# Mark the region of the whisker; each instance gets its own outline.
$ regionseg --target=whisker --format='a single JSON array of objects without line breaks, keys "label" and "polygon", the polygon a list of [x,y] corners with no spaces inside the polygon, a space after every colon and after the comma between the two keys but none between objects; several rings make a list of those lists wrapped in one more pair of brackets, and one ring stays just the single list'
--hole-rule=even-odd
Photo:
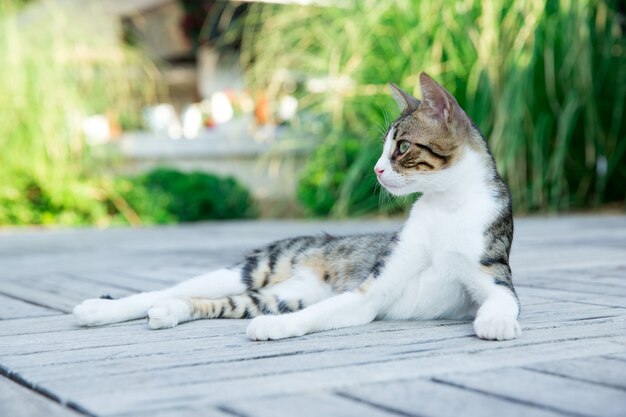
[{"label": "whisker", "polygon": [[383,120],[381,122],[377,122],[376,124],[379,130],[378,134],[384,136],[387,131],[388,131],[391,124],[387,111],[382,105],[379,105],[379,107],[383,116]]},{"label": "whisker", "polygon": [[393,210],[397,205],[395,197],[385,188],[377,181],[375,184],[375,188],[378,194],[379,201],[379,205],[383,210],[388,211]]},{"label": "whisker", "polygon": [[386,127],[381,123],[380,122],[376,124],[376,126],[378,129],[378,130],[377,134],[380,135],[385,135],[383,134],[387,131],[387,127]]},{"label": "whisker", "polygon": [[381,108],[384,120],[385,125],[388,127],[390,124],[390,122],[388,114],[386,108],[381,105],[378,106]]}]

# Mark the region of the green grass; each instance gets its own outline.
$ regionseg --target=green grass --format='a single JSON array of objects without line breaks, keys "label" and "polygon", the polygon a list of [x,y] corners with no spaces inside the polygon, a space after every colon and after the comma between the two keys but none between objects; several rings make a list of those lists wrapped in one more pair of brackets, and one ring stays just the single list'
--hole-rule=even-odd
[{"label": "green grass", "polygon": [[[575,207],[594,207],[605,202],[624,201],[626,177],[626,42],[620,23],[625,18],[614,13],[616,2],[599,0],[522,0],[376,1],[346,2],[347,8],[254,5],[243,29],[243,59],[250,87],[277,95],[297,82],[303,126],[332,139],[338,156],[323,147],[318,151],[332,156],[313,157],[302,183],[303,203],[315,214],[331,213],[340,216],[373,210],[381,199],[369,178],[372,156],[379,154],[381,129],[386,125],[384,107],[394,117],[395,109],[384,85],[391,80],[419,96],[417,77],[424,70],[449,89],[485,134],[498,163],[498,168],[510,185],[517,212],[566,210]],[[318,77],[328,81],[328,91],[312,94],[302,88],[308,79]],[[345,170],[340,184],[330,178],[312,181],[312,174],[326,171]],[[359,138],[361,145],[356,154],[351,144],[343,146],[335,137]],[[324,203],[316,208],[316,198]]]}]

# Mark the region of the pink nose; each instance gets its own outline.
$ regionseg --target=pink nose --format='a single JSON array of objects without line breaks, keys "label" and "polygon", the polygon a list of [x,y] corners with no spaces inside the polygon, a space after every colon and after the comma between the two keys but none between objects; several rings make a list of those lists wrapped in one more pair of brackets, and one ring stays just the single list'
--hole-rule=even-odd
[{"label": "pink nose", "polygon": [[385,169],[375,167],[374,169],[377,175],[379,176],[383,174],[384,170]]}]

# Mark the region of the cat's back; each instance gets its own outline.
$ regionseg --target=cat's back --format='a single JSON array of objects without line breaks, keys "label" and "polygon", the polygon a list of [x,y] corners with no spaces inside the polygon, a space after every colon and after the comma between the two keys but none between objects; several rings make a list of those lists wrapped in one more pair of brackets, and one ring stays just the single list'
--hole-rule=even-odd
[{"label": "cat's back", "polygon": [[298,275],[298,271],[303,269],[314,275],[337,291],[343,291],[355,289],[373,272],[383,267],[384,261],[392,252],[397,239],[397,232],[377,233],[337,236],[326,233],[317,235],[293,237],[277,241],[247,253],[241,265],[242,273],[249,287],[263,287],[281,282]]}]

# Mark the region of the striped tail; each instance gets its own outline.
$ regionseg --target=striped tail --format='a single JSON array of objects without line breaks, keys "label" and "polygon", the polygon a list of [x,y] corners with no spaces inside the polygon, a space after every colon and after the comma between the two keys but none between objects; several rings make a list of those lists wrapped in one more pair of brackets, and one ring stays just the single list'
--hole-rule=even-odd
[{"label": "striped tail", "polygon": [[190,308],[191,320],[218,318],[228,318],[247,319],[255,317],[259,315],[274,315],[293,312],[303,309],[305,306],[301,299],[289,300],[284,300],[274,295],[261,294],[261,293],[250,291],[244,294],[217,299],[193,298],[189,299],[188,302]]}]

